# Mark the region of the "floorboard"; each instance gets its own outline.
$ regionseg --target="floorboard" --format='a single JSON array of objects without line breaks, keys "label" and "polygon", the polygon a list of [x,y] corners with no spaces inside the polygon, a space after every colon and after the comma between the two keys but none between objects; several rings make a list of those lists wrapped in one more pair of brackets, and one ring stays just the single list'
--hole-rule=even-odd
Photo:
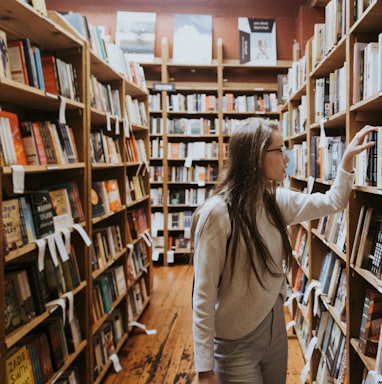
[{"label": "floorboard", "polygon": [[[154,335],[148,335],[138,327],[133,330],[119,356],[122,369],[118,374],[110,372],[104,380],[104,384],[196,384],[197,380],[193,365],[193,353],[191,319],[191,289],[193,272],[192,265],[178,265],[169,267],[153,267],[154,280],[153,294],[149,305],[140,320],[149,329],[154,329],[158,332]],[[289,346],[288,379],[286,384],[301,384],[300,373],[304,363],[298,343],[290,330],[288,334]]]}]

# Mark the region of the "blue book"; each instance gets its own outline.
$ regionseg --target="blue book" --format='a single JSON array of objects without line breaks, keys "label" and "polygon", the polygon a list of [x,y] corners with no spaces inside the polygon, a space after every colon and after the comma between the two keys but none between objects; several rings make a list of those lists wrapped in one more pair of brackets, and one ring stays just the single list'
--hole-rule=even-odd
[{"label": "blue book", "polygon": [[38,87],[40,89],[45,91],[45,86],[43,72],[42,68],[41,55],[39,47],[35,46],[32,49],[34,59],[35,63]]}]

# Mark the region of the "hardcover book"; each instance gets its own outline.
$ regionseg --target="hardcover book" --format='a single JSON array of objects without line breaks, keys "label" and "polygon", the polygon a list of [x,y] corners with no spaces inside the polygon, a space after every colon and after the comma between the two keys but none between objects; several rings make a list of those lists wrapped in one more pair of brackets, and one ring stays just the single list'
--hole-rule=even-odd
[{"label": "hardcover book", "polygon": [[36,234],[39,239],[50,234],[54,233],[54,220],[53,222],[54,211],[51,202],[49,192],[48,190],[43,190],[32,192],[29,196],[33,215],[35,226]]},{"label": "hardcover book", "polygon": [[18,198],[12,198],[14,199],[3,200],[2,205],[2,212],[3,226],[8,247],[11,250],[16,249],[24,244],[23,238],[21,230],[21,226],[20,207]]},{"label": "hardcover book", "polygon": [[6,78],[11,79],[10,65],[9,58],[6,32],[1,30],[0,31],[0,77],[3,76]]},{"label": "hardcover book", "polygon": [[156,13],[150,12],[132,12],[118,11],[116,21],[116,45],[121,48],[123,52],[127,54],[128,59],[140,63],[148,63],[153,62],[154,58],[155,39]]},{"label": "hardcover book", "polygon": [[6,358],[6,382],[8,383],[19,384],[30,383],[34,384],[35,383],[31,358],[27,348],[24,344],[23,346],[13,348]]},{"label": "hardcover book", "polygon": [[173,63],[196,64],[211,64],[212,58],[212,15],[179,14],[175,14],[174,17],[173,53]]},{"label": "hardcover book", "polygon": [[5,310],[5,333],[8,333],[19,326],[22,322],[15,286],[11,279],[6,278],[4,282],[4,288]]},{"label": "hardcover book", "polygon": [[239,17],[238,20],[240,59],[240,64],[263,66],[275,66],[277,63],[276,27],[275,19],[265,19],[253,18]]}]

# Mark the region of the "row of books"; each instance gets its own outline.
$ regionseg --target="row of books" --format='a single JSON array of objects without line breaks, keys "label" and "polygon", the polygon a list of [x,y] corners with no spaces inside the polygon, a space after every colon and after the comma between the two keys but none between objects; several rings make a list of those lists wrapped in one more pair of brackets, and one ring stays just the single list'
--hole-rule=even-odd
[{"label": "row of books", "polygon": [[[288,131],[288,134],[294,136],[294,135],[298,135],[304,132],[305,132],[306,128],[307,120],[307,97],[306,95],[302,95],[300,104],[296,107],[292,109],[291,114],[291,127],[290,134]],[[289,131],[289,126],[288,129]]]},{"label": "row of books", "polygon": [[292,62],[292,66],[288,69],[288,73],[285,75],[280,74],[277,79],[278,83],[278,96],[280,104],[284,104],[288,98],[292,96],[299,91],[306,81],[307,73],[307,68],[306,55],[297,60]]},{"label": "row of books", "polygon": [[19,121],[17,114],[6,111],[0,111],[0,139],[1,161],[2,165],[8,166],[15,165],[37,165],[74,163],[79,161],[79,158],[73,129],[67,124],[57,121]]},{"label": "row of books", "polygon": [[164,142],[162,138],[158,137],[152,138],[151,136],[150,143],[150,157],[153,159],[163,159],[164,157]]},{"label": "row of books", "polygon": [[119,164],[122,162],[122,157],[120,149],[118,137],[106,134],[102,129],[98,129],[90,132],[90,148],[91,162],[94,163]]},{"label": "row of books", "polygon": [[142,312],[146,303],[148,299],[148,292],[145,278],[142,277],[129,289],[128,294],[128,316],[129,320],[137,319]]},{"label": "row of books", "polygon": [[90,103],[91,107],[95,108],[99,111],[115,116],[121,119],[122,115],[120,101],[120,95],[119,88],[112,88],[112,85],[109,83],[104,84],[97,80],[97,78],[93,75],[91,75],[90,80]]},{"label": "row of books", "polygon": [[163,118],[154,116],[150,113],[150,133],[151,135],[155,135],[157,134],[162,135],[164,130],[163,129]]},{"label": "row of books", "polygon": [[143,199],[147,194],[145,185],[144,180],[144,176],[141,174],[136,174],[131,176],[127,175],[126,182],[126,201],[127,203],[131,203]]},{"label": "row of books", "polygon": [[156,182],[163,182],[164,180],[163,176],[164,172],[164,170],[163,165],[150,165],[150,181],[151,183]]},{"label": "row of books", "polygon": [[127,270],[128,268],[127,276],[127,280],[130,287],[135,284],[141,273],[147,271],[147,266],[149,262],[148,251],[146,242],[142,238],[134,244],[131,250],[128,255],[127,262]]},{"label": "row of books", "polygon": [[119,308],[116,308],[109,317],[108,319],[93,336],[94,354],[94,379],[96,379],[102,371],[104,366],[109,360],[112,355],[116,353],[116,349],[125,331],[124,322],[122,312]]},{"label": "row of books", "polygon": [[5,255],[10,251],[32,242],[37,239],[45,237],[54,233],[73,226],[73,223],[79,223],[84,221],[84,213],[78,191],[76,182],[68,182],[51,186],[48,190],[41,190],[28,193],[28,194],[10,198],[3,200],[2,205],[2,210],[4,241],[3,251]]},{"label": "row of books", "polygon": [[362,206],[359,213],[358,219],[350,261],[351,264],[368,271],[379,280],[382,276],[382,213],[375,208],[364,206]]},{"label": "row of books", "polygon": [[[55,372],[62,368],[65,362],[82,340],[81,330],[79,326],[77,315],[74,315],[74,320],[70,320],[67,314],[65,316],[65,325],[63,324],[62,315],[57,314],[52,316],[40,326],[25,338],[23,345],[17,345],[9,351],[6,357],[6,382],[43,383],[51,380]],[[60,379],[56,382],[64,383],[65,378],[72,377],[76,380],[70,383],[80,383],[78,368],[72,367],[60,375]]]},{"label": "row of books", "polygon": [[304,226],[300,225],[297,232],[293,250],[294,256],[296,259],[298,263],[302,268],[307,270],[309,261],[309,253],[308,232],[307,230]]},{"label": "row of books", "polygon": [[162,109],[162,100],[161,93],[159,92],[157,93],[153,93],[149,94],[148,98],[149,98],[148,104],[149,106],[149,111],[152,112],[161,111]]},{"label": "row of books", "polygon": [[329,75],[315,79],[314,115],[314,120],[317,124],[323,119],[327,119],[338,113],[345,111],[346,101],[346,85],[347,87],[346,78],[346,64],[330,73]]},{"label": "row of books", "polygon": [[130,232],[130,235],[133,240],[138,239],[148,228],[148,223],[146,213],[144,207],[137,207],[139,208],[132,209],[127,212],[127,219]]},{"label": "row of books", "polygon": [[326,215],[320,218],[317,225],[317,232],[323,236],[326,241],[330,244],[334,244],[340,251],[345,253],[346,249],[346,209],[344,210],[330,215]]},{"label": "row of books", "polygon": [[150,123],[149,122],[146,111],[146,106],[144,102],[132,97],[132,96],[127,94],[125,97],[125,115],[128,119],[131,124],[146,126]]},{"label": "row of books", "polygon": [[208,187],[204,188],[197,188],[175,189],[170,189],[168,193],[168,199],[167,203],[170,205],[188,205],[197,206],[201,204],[211,195],[212,191],[212,187]]},{"label": "row of books", "polygon": [[130,162],[134,163],[134,162],[143,164],[147,164],[148,162],[146,150],[144,140],[139,138],[135,138],[135,137],[132,133],[129,137],[125,137],[125,141],[127,156],[127,161]]},{"label": "row of books", "polygon": [[126,79],[140,88],[146,89],[146,82],[143,67],[136,62],[129,59],[128,54],[125,53],[113,43],[109,41],[108,37],[106,36],[104,27],[99,26],[89,23],[86,16],[75,12],[62,12],[60,15],[68,24],[70,26],[80,34],[80,36],[89,42],[93,53],[107,63],[117,72],[123,75]]},{"label": "row of books", "polygon": [[29,262],[24,264],[16,269],[5,270],[5,296],[7,319],[5,326],[6,334],[28,322],[46,311],[46,305],[51,301],[60,297],[63,293],[68,292],[79,286],[81,282],[81,275],[76,254],[72,246],[64,261],[62,257],[58,257],[48,250],[46,250],[43,260],[42,266],[37,267],[37,262]]},{"label": "row of books", "polygon": [[218,130],[218,119],[209,119],[201,117],[202,118],[196,118],[190,119],[186,118],[172,119],[167,120],[167,134],[195,135],[197,136],[208,135],[216,135]]},{"label": "row of books", "polygon": [[213,182],[217,180],[218,174],[218,169],[217,165],[212,164],[208,164],[207,166],[200,165],[194,164],[196,165],[190,167],[180,166],[170,166],[168,170],[168,178],[169,182],[182,182],[203,184],[206,182]]},{"label": "row of books", "polygon": [[355,42],[353,56],[354,60],[353,73],[353,98],[352,100],[353,104],[367,98],[378,94],[382,89],[382,79],[380,74],[382,66],[382,33],[380,33],[376,40],[368,43],[360,42]]},{"label": "row of books", "polygon": [[312,63],[314,69],[331,51],[337,44],[345,34],[346,28],[346,1],[342,0],[330,0],[325,7],[325,23],[318,23],[314,25],[314,29],[312,45]]},{"label": "row of books", "polygon": [[225,93],[222,98],[222,112],[241,112],[248,113],[252,112],[269,113],[278,113],[278,101],[276,92],[272,92],[268,93],[249,95],[235,95],[232,93]]},{"label": "row of books", "polygon": [[97,217],[102,216],[111,212],[117,212],[122,209],[122,202],[121,198],[120,191],[117,179],[108,179],[110,180],[93,181],[91,189],[91,200],[92,216],[93,218]]},{"label": "row of books", "polygon": [[168,142],[168,159],[183,159],[187,158],[191,159],[217,159],[218,155],[218,142],[214,140],[215,141],[209,142],[202,141],[192,142]]},{"label": "row of books", "polygon": [[31,43],[29,38],[7,41],[7,36],[5,32],[0,30],[0,38],[1,44],[4,50],[2,54],[5,58],[2,62],[4,67],[2,73],[7,78],[23,84],[38,88],[54,95],[60,95],[73,100],[79,100],[77,88],[77,76],[75,67],[71,63],[53,55],[42,55],[39,47]]},{"label": "row of books", "polygon": [[329,311],[326,311],[321,314],[321,318],[318,324],[319,328],[318,333],[319,340],[322,340],[315,346],[321,349],[321,355],[316,375],[316,384],[332,383],[334,382],[343,383],[348,369],[346,356],[345,345],[346,336],[345,336],[340,327],[330,315]]},{"label": "row of books", "polygon": [[193,211],[188,210],[184,211],[168,212],[168,229],[171,230],[189,230],[191,227],[191,223]]},{"label": "row of books", "polygon": [[126,278],[123,265],[114,265],[108,269],[100,276],[96,278],[93,282],[92,320],[94,324],[106,314],[107,314],[112,310],[114,302],[121,296],[125,295],[127,291]]},{"label": "row of books", "polygon": [[166,102],[168,112],[183,112],[187,113],[208,112],[217,112],[217,100],[218,100],[216,95],[210,95],[203,93],[186,94],[180,93],[173,94],[167,95],[167,104]]},{"label": "row of books", "polygon": [[307,162],[308,152],[307,143],[305,140],[300,143],[294,143],[291,149],[288,150],[288,156],[290,160],[288,164],[287,173],[295,177],[299,177],[306,178],[308,175]]},{"label": "row of books", "polygon": [[102,268],[108,265],[108,263],[112,261],[116,255],[124,249],[120,226],[118,225],[112,225],[104,227],[96,228],[93,229],[92,238],[92,271]]}]

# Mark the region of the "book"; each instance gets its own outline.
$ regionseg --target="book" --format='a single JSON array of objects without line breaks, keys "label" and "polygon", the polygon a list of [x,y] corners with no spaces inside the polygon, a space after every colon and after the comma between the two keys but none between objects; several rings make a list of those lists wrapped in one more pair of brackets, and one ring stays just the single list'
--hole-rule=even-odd
[{"label": "book", "polygon": [[10,64],[8,49],[6,32],[2,30],[0,30],[0,77],[2,76],[6,78],[11,79],[11,75]]},{"label": "book", "polygon": [[21,229],[22,223],[21,225],[20,207],[19,200],[20,199],[16,198],[9,199],[3,200],[2,205],[2,209],[3,229],[4,231],[8,249],[13,250],[18,248],[24,245],[23,236]]},{"label": "book", "polygon": [[18,303],[20,311],[20,316],[23,323],[27,323],[35,317],[36,313],[34,303],[26,270],[22,268],[22,270],[9,271],[6,273],[7,279],[9,279],[13,282],[15,289]]},{"label": "book", "polygon": [[50,234],[54,233],[54,212],[48,190],[42,190],[38,191],[35,191],[29,194],[29,198],[33,215],[33,216],[37,238],[41,238]]},{"label": "book", "polygon": [[110,180],[106,180],[104,183],[106,191],[108,208],[111,212],[115,212],[119,211],[122,207],[121,199],[119,189],[118,182],[115,178]]},{"label": "book", "polygon": [[48,160],[47,155],[45,148],[44,143],[40,129],[40,123],[38,122],[31,122],[31,126],[32,136],[34,140],[34,144],[35,144],[38,157],[38,160],[40,165],[44,165],[48,164]]},{"label": "book", "polygon": [[104,215],[106,212],[105,203],[103,197],[102,189],[102,185],[98,182],[93,182],[92,184],[90,200],[91,202],[92,213],[92,217],[96,217]]},{"label": "book", "polygon": [[172,58],[174,63],[193,64],[211,64],[212,58],[212,16],[199,14],[195,15],[191,14],[174,14],[173,52]]},{"label": "book", "polygon": [[135,12],[117,11],[116,22],[116,45],[126,54],[130,61],[135,61],[139,63],[149,63],[154,61],[155,36],[156,20],[156,12]]},{"label": "book", "polygon": [[10,65],[10,69],[12,80],[13,80],[22,84],[29,85],[28,75],[27,70],[23,44],[21,40],[16,40],[14,41],[8,41],[8,53]]},{"label": "book", "polygon": [[366,289],[363,308],[359,336],[359,349],[367,356],[375,357],[376,356],[378,344],[380,327],[382,323],[382,295],[373,289]]},{"label": "book", "polygon": [[238,20],[239,40],[240,64],[252,65],[273,66],[277,64],[276,28],[276,23],[274,19],[267,19],[253,18],[239,17]]},{"label": "book", "polygon": [[38,152],[33,133],[32,128],[32,123],[29,121],[21,121],[20,126],[21,136],[23,144],[28,165],[40,165],[39,159]]},{"label": "book", "polygon": [[13,280],[6,277],[4,283],[4,293],[5,309],[4,328],[6,334],[19,326],[22,322],[20,310],[17,297],[16,289]]},{"label": "book", "polygon": [[37,237],[31,208],[30,201],[24,196],[19,196],[19,202],[20,216],[22,224],[24,243],[30,243],[34,241]]},{"label": "book", "polygon": [[66,188],[54,187],[51,189],[49,189],[49,194],[54,214],[53,216],[53,220],[55,232],[57,232],[63,229],[71,227],[73,224],[73,220],[70,201],[68,192]]},{"label": "book", "polygon": [[35,384],[33,369],[31,358],[27,348],[24,344],[23,346],[14,348],[10,351],[6,357],[6,365],[5,363],[6,371],[6,382],[14,384],[24,384],[26,383]]},{"label": "book", "polygon": [[[19,165],[28,165],[28,163],[26,155],[22,138],[21,131],[17,114],[8,111],[0,110],[0,118],[4,119],[7,133],[11,137],[6,141],[10,144],[8,149],[12,151],[12,159],[8,165],[18,164]],[[3,146],[7,143],[2,142]]]},{"label": "book", "polygon": [[52,54],[48,56],[42,56],[41,58],[43,75],[44,79],[45,88],[46,92],[56,95],[60,94],[58,79],[58,75],[56,65],[56,58]]}]

